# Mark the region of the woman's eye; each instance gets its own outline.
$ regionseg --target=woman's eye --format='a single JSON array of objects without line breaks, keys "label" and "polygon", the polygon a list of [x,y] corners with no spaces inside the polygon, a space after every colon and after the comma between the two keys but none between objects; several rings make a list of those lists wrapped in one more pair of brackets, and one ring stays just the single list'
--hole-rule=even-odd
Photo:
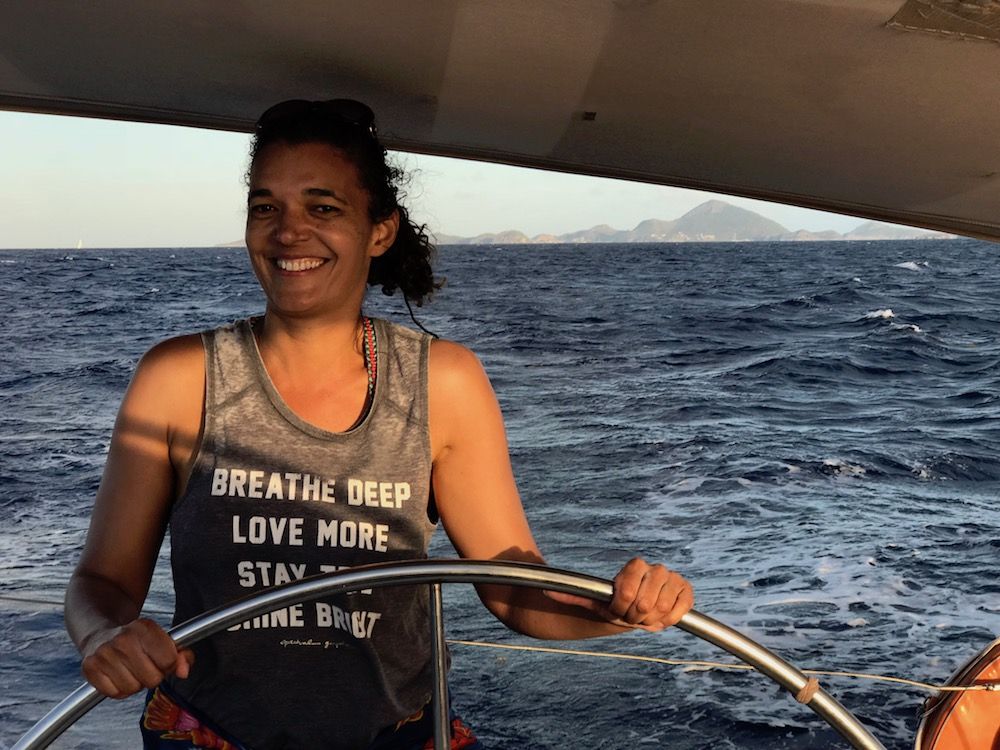
[{"label": "woman's eye", "polygon": [[336,206],[325,204],[319,204],[314,206],[312,210],[316,213],[321,214],[332,214],[338,211],[338,209]]},{"label": "woman's eye", "polygon": [[273,211],[274,207],[269,204],[254,204],[249,206],[249,214],[256,216],[264,216]]}]

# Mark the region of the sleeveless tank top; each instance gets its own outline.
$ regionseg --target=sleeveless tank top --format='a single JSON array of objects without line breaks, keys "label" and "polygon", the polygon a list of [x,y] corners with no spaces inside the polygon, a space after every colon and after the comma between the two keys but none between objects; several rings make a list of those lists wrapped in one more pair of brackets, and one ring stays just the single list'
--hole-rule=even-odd
[{"label": "sleeveless tank top", "polygon": [[[176,597],[175,624],[261,589],[343,567],[424,557],[434,525],[428,515],[431,465],[427,410],[428,336],[376,319],[378,373],[371,409],[361,422],[345,433],[328,432],[304,421],[288,408],[266,374],[249,320],[202,334],[206,353],[206,398],[202,441],[185,491],[174,505],[170,519],[171,561]],[[427,590],[423,586],[374,589],[296,605],[242,623],[195,646],[196,660],[188,680],[170,679],[171,687],[213,722],[255,750],[364,748],[379,730],[412,714],[428,702],[432,685]]]}]

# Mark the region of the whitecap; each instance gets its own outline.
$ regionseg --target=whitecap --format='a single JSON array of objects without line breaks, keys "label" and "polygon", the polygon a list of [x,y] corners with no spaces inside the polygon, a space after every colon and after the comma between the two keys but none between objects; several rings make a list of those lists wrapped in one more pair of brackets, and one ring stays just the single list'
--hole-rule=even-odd
[{"label": "whitecap", "polygon": [[836,570],[839,566],[828,558],[818,563],[815,569],[816,574],[821,576],[829,574]]},{"label": "whitecap", "polygon": [[895,317],[893,310],[886,308],[888,309],[882,309],[870,312],[865,315],[865,319],[890,319]]},{"label": "whitecap", "polygon": [[928,268],[929,264],[925,261],[907,261],[899,263],[893,265],[896,267],[919,272],[924,268]]},{"label": "whitecap", "polygon": [[824,603],[823,600],[812,597],[790,597],[759,602],[755,605],[755,609],[761,609],[766,607]]},{"label": "whitecap", "polygon": [[910,331],[916,333],[923,333],[922,329],[917,325],[913,324],[895,324],[895,323],[891,326],[893,330],[905,330]]},{"label": "whitecap", "polygon": [[869,624],[867,620],[863,618],[857,618],[850,620],[846,623],[849,627],[853,628],[866,626]]},{"label": "whitecap", "polygon": [[832,473],[838,476],[865,476],[866,470],[863,466],[854,465],[839,459],[824,459],[823,464],[833,469]]},{"label": "whitecap", "polygon": [[684,492],[692,492],[697,490],[707,479],[703,477],[690,477],[688,478],[681,479],[669,486],[671,493]]}]

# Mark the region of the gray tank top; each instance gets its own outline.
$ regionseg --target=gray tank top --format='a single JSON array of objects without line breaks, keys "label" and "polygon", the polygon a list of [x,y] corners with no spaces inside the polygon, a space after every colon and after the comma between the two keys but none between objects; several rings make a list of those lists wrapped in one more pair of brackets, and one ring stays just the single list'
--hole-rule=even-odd
[{"label": "gray tank top", "polygon": [[[174,505],[170,521],[171,561],[176,597],[175,624],[264,588],[343,567],[424,557],[435,525],[429,519],[431,461],[427,413],[428,336],[376,319],[377,377],[372,407],[361,423],[345,433],[331,433],[303,421],[283,402],[264,369],[249,320],[202,334],[206,353],[206,400],[202,442],[186,490]],[[430,699],[431,682],[427,592],[424,587],[401,587],[348,594],[294,606],[245,622],[198,645],[192,675],[186,680],[171,679],[171,686],[210,720],[254,750],[364,748],[379,730],[414,713]]]}]

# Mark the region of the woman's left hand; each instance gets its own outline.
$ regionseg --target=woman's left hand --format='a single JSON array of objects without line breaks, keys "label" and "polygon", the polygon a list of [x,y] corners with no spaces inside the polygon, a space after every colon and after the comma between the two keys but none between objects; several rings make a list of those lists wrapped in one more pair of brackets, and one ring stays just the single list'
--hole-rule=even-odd
[{"label": "woman's left hand", "polygon": [[619,571],[614,580],[614,596],[606,608],[617,624],[653,631],[658,631],[677,623],[693,605],[693,590],[689,582],[679,574],[659,564],[650,564],[639,558],[633,558]]},{"label": "woman's left hand", "polygon": [[546,595],[557,601],[583,607],[601,616],[612,624],[655,632],[676,624],[693,605],[693,590],[689,582],[679,574],[659,564],[650,564],[639,558],[633,558],[616,575],[613,582],[613,599],[606,605],[586,598],[546,591]]}]

